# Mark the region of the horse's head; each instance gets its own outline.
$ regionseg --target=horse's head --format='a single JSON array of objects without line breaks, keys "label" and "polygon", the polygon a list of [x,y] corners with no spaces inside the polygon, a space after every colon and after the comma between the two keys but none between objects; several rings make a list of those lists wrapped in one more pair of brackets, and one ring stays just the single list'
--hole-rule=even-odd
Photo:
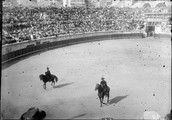
[{"label": "horse's head", "polygon": [[99,84],[96,84],[95,89],[95,91],[98,90]]},{"label": "horse's head", "polygon": [[39,76],[40,80],[43,80],[43,76],[45,75],[42,74],[40,75]]}]

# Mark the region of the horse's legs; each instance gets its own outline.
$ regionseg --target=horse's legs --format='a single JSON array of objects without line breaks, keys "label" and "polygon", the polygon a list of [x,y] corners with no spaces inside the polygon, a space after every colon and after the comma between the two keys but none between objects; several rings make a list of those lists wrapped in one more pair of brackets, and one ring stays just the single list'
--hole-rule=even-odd
[{"label": "horse's legs", "polygon": [[109,92],[107,95],[107,104],[109,101]]},{"label": "horse's legs", "polygon": [[43,86],[44,89],[46,89],[46,83],[44,83]]},{"label": "horse's legs", "polygon": [[104,94],[102,97],[102,104],[104,99]]},{"label": "horse's legs", "polygon": [[109,101],[109,94],[107,97],[107,104]]},{"label": "horse's legs", "polygon": [[99,97],[100,103],[100,107],[102,107],[102,99],[103,98]]},{"label": "horse's legs", "polygon": [[55,83],[56,82],[52,81],[51,85],[54,87]]}]

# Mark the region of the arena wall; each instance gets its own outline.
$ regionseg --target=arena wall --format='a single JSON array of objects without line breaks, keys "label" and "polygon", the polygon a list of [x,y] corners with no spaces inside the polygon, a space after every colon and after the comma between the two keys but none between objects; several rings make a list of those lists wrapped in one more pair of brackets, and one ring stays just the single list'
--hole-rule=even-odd
[{"label": "arena wall", "polygon": [[163,33],[159,34],[155,33],[154,36],[154,38],[171,38],[171,34],[166,34],[165,33],[161,34]]},{"label": "arena wall", "polygon": [[123,39],[136,38],[140,38],[144,37],[142,33],[140,32],[132,32],[114,31],[108,32],[110,31],[106,32],[98,32],[81,34],[73,35],[61,36],[55,37],[57,36],[46,38],[38,39],[30,41],[25,41],[20,43],[16,43],[2,46],[2,64],[6,63],[7,62],[18,58],[24,56],[37,52],[49,49],[75,44],[87,42],[103,40],[108,40]]}]

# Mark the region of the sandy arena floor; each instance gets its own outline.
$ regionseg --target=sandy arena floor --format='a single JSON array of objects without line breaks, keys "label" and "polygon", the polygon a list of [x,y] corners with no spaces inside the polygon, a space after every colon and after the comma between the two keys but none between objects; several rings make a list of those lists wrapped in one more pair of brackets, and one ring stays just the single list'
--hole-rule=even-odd
[{"label": "sandy arena floor", "polygon": [[[101,41],[79,44],[47,51],[36,54],[21,60],[2,70],[1,91],[1,117],[6,118],[18,118],[29,108],[33,106],[46,111],[46,118],[68,119],[95,118],[100,118],[109,117],[117,119],[135,119],[140,118],[145,110],[157,111],[162,117],[169,113],[171,104],[171,43],[170,39],[160,39],[146,38],[144,39],[131,39],[111,40]],[[99,83],[102,76],[104,77],[111,89],[110,94],[110,103],[101,107],[97,95],[97,91],[94,90],[96,83]],[[54,88],[47,82],[47,90],[43,90],[43,82],[39,80],[39,75],[45,72],[48,65],[52,74],[58,76],[59,80]]]}]

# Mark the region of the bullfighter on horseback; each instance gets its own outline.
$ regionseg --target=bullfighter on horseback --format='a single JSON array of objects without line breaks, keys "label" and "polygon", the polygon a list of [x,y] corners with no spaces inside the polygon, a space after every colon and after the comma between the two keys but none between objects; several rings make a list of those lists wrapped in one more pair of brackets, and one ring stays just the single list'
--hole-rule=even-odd
[{"label": "bullfighter on horseback", "polygon": [[45,74],[48,79],[51,79],[51,73],[47,65],[47,72],[46,70]]},{"label": "bullfighter on horseback", "polygon": [[101,87],[102,87],[104,92],[108,91],[107,90],[107,83],[104,79],[106,78],[102,77],[101,79],[102,81],[100,83]]},{"label": "bullfighter on horseback", "polygon": [[51,73],[47,65],[47,72],[46,70],[45,75],[43,74],[39,75],[40,80],[43,81],[44,85],[43,83],[43,88],[46,89],[46,84],[47,82],[51,82],[51,84],[54,88],[55,82],[59,81],[58,80],[58,77],[52,74]]},{"label": "bullfighter on horseback", "polygon": [[95,90],[98,90],[98,95],[100,102],[100,104],[101,108],[103,103],[104,105],[103,101],[105,95],[107,98],[107,104],[109,101],[109,97],[110,89],[108,85],[107,87],[107,84],[105,80],[104,81],[104,77],[102,77],[101,80],[100,84],[96,84]]}]

